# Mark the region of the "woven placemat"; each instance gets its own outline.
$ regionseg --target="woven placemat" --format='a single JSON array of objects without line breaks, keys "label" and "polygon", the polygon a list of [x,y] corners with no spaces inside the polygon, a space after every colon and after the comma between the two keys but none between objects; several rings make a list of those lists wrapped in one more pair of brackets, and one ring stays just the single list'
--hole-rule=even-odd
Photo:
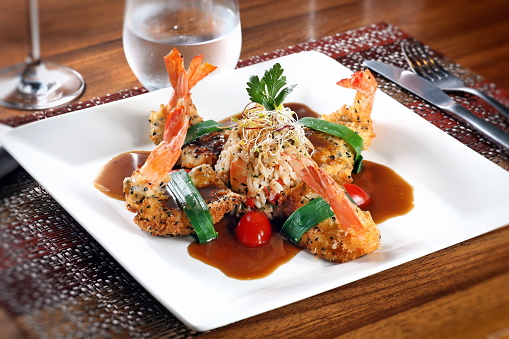
[{"label": "woven placemat", "polygon": [[[67,337],[166,337],[185,338],[195,337],[201,334],[189,328],[170,313],[141,286],[30,176],[21,167],[0,180],[0,305],[15,319],[16,323],[27,336],[44,338]],[[361,69],[362,60],[374,59],[405,67],[400,48],[401,41],[414,39],[399,29],[386,23],[380,23],[301,44],[238,62],[240,67],[281,56],[306,50],[316,50],[334,58],[354,71]],[[381,89],[428,121],[500,166],[509,170],[509,155],[472,130],[391,83],[377,76]],[[94,106],[145,93],[145,88],[135,88],[57,109],[37,112],[3,121],[13,127]],[[505,105],[509,106],[509,96],[494,84],[453,62],[434,51],[429,51],[451,71],[466,81],[470,86],[478,88]],[[469,95],[454,95],[455,99],[477,114],[504,129],[508,129],[507,121],[481,100]]]}]

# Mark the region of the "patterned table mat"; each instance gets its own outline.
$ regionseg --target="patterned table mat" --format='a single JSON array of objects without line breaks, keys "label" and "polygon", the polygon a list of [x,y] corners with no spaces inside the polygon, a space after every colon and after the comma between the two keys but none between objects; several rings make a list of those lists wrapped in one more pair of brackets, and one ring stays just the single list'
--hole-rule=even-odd
[{"label": "patterned table mat", "polygon": [[[15,319],[16,323],[28,337],[161,337],[192,338],[200,334],[179,321],[156,300],[135,280],[21,167],[0,180],[0,305]],[[363,60],[372,59],[388,62],[407,69],[400,48],[401,42],[414,39],[398,28],[387,23],[379,23],[253,57],[239,62],[239,67],[306,50],[316,50],[332,57],[353,71],[361,70]],[[509,171],[509,155],[471,129],[386,80],[377,76],[381,90],[436,126],[503,168]],[[135,88],[55,109],[36,112],[2,121],[12,127],[145,93],[145,88]],[[429,50],[444,66],[471,86],[479,89],[509,107],[509,95],[488,80],[462,67],[435,51]],[[480,99],[470,95],[456,94],[454,98],[473,112],[505,130],[509,130],[508,121]]]}]

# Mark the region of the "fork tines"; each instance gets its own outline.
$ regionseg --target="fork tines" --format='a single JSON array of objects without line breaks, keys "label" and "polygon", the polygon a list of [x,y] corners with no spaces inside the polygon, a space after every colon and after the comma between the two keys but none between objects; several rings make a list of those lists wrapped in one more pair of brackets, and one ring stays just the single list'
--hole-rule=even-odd
[{"label": "fork tines", "polygon": [[447,72],[441,65],[436,62],[426,50],[424,46],[418,43],[414,43],[402,42],[402,48],[403,54],[406,60],[413,71],[421,76],[430,80],[434,80],[445,77],[447,76]]}]

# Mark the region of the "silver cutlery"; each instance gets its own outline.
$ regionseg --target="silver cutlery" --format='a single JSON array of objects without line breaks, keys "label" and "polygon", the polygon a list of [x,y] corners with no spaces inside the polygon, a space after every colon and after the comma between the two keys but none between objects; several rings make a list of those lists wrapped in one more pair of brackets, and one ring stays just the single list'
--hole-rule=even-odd
[{"label": "silver cutlery", "polygon": [[380,74],[395,83],[444,111],[449,113],[458,119],[468,124],[495,143],[509,151],[509,134],[472,113],[451,98],[445,92],[440,89],[432,82],[410,71],[385,63],[369,60],[362,63],[367,67]]},{"label": "silver cutlery", "polygon": [[459,78],[448,71],[442,66],[418,43],[402,43],[402,50],[405,58],[413,72],[433,82],[436,86],[444,91],[457,91],[469,93],[479,97],[495,108],[506,117],[509,118],[509,109],[504,106],[500,103],[477,89],[469,87]]}]

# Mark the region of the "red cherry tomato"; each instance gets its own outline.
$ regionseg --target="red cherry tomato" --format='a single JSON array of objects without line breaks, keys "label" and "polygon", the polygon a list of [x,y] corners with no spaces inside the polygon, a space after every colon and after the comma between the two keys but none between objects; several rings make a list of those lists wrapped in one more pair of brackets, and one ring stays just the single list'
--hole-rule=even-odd
[{"label": "red cherry tomato", "polygon": [[359,208],[364,209],[369,203],[371,199],[369,194],[363,190],[363,189],[356,185],[355,184],[345,183],[344,186],[347,192],[355,203],[356,203]]},{"label": "red cherry tomato", "polygon": [[272,232],[272,228],[269,219],[263,212],[257,211],[251,211],[242,216],[235,231],[237,239],[243,244],[249,247],[259,247],[268,244],[271,238]]}]

